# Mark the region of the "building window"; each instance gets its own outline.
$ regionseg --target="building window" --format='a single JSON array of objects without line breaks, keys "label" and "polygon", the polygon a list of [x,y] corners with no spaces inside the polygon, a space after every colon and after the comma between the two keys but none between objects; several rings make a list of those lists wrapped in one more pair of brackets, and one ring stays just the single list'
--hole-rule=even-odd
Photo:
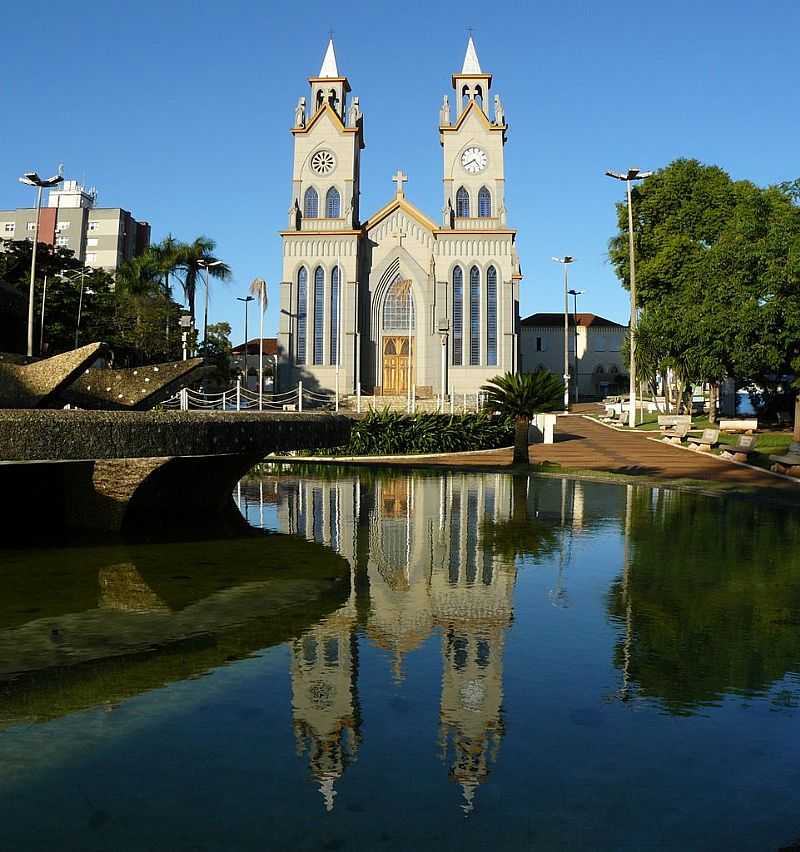
[{"label": "building window", "polygon": [[487,366],[497,366],[497,276],[495,266],[490,266],[487,272]]},{"label": "building window", "polygon": [[14,233],[15,229],[15,223],[11,222],[8,222],[4,223],[4,232],[7,233]]},{"label": "building window", "polygon": [[56,226],[56,230],[59,231],[63,231],[69,229],[70,225],[70,221],[65,221],[63,222],[58,222]]},{"label": "building window", "polygon": [[536,338],[536,352],[542,352],[546,351],[545,346],[544,338],[540,337]]},{"label": "building window", "polygon": [[324,271],[320,265],[315,269],[314,278],[314,297],[313,364],[318,365],[322,365],[324,352],[323,348],[324,334]]},{"label": "building window", "polygon": [[87,253],[86,256],[85,261],[87,265],[94,264],[96,261],[96,254],[94,253]]},{"label": "building window", "polygon": [[457,266],[453,271],[452,289],[453,309],[453,349],[452,362],[454,366],[461,366],[463,359],[463,272],[461,268]]},{"label": "building window", "polygon": [[56,237],[56,247],[68,247],[69,243],[69,239],[68,237],[60,235]]},{"label": "building window", "polygon": [[330,304],[331,327],[330,340],[330,364],[334,365],[338,363],[339,327],[339,283],[340,276],[339,267],[335,266],[332,272],[331,279]]},{"label": "building window", "polygon": [[314,187],[308,187],[305,192],[304,197],[303,214],[305,218],[318,218],[319,210],[319,199],[318,194]]},{"label": "building window", "polygon": [[88,231],[92,232],[96,230],[98,226],[98,222],[94,221],[92,221],[88,223]]},{"label": "building window", "polygon": [[401,279],[400,275],[398,274],[389,289],[384,302],[383,313],[383,329],[390,331],[408,331],[415,328],[415,311],[410,281]]},{"label": "building window", "polygon": [[30,233],[36,230],[36,223],[31,221],[27,222],[27,229]]},{"label": "building window", "polygon": [[456,216],[462,218],[468,218],[470,215],[470,202],[469,195],[466,189],[463,186],[458,189],[456,196]]},{"label": "building window", "polygon": [[298,364],[305,364],[306,360],[307,318],[307,304],[308,292],[307,294],[308,277],[306,268],[302,267],[298,273],[298,295],[297,318],[297,349],[296,360]]},{"label": "building window", "polygon": [[480,273],[477,265],[470,268],[470,279],[469,283],[470,289],[469,299],[470,321],[470,365],[475,366],[480,365]]},{"label": "building window", "polygon": [[488,189],[484,186],[479,190],[478,197],[478,217],[491,217],[492,214],[491,209],[491,195]]},{"label": "building window", "polygon": [[331,187],[327,192],[326,197],[326,218],[339,218],[341,214],[340,211],[340,195],[338,191],[335,187]]}]

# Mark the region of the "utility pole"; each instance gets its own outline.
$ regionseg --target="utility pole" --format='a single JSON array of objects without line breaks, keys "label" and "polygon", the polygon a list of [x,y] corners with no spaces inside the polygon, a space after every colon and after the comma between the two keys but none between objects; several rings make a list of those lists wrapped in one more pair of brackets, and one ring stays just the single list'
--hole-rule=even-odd
[{"label": "utility pole", "polygon": [[570,393],[570,378],[568,344],[569,340],[568,321],[568,299],[569,295],[568,280],[568,265],[576,259],[572,256],[566,255],[563,257],[553,257],[552,260],[563,265],[564,273],[564,387],[564,407],[565,411],[569,411]]}]

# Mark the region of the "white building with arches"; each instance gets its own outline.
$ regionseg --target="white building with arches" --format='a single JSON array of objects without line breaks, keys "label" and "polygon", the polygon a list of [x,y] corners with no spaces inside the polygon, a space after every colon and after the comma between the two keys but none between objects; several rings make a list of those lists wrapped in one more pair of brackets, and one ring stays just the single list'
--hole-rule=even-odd
[{"label": "white building with arches", "polygon": [[348,79],[340,74],[331,40],[318,76],[310,78],[310,99],[300,98],[295,109],[292,196],[287,230],[283,231],[283,272],[279,342],[281,362],[279,385],[286,388],[301,379],[312,388],[333,390],[338,382],[342,394],[354,393],[359,382],[364,394],[405,395],[410,383],[420,395],[475,393],[488,378],[518,368],[520,266],[515,246],[516,231],[508,227],[504,196],[504,149],[508,126],[499,96],[488,102],[492,76],[481,69],[473,41],[470,37],[461,71],[452,75],[455,105],[445,96],[439,112],[439,137],[443,152],[443,205],[439,224],[407,200],[404,185],[408,178],[401,170],[394,175],[395,196],[372,216],[362,220],[359,209],[361,152],[364,148],[364,119],[357,96],[351,99]]}]

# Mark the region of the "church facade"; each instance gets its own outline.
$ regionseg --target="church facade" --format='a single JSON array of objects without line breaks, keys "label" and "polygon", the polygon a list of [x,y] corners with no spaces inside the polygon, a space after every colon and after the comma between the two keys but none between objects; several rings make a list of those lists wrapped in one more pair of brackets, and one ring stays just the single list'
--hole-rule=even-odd
[{"label": "church facade", "polygon": [[499,95],[490,100],[492,76],[482,70],[470,37],[461,71],[452,75],[455,103],[445,96],[439,114],[439,137],[443,152],[443,209],[438,223],[407,200],[404,186],[408,176],[398,170],[394,196],[377,212],[363,220],[359,206],[361,154],[364,149],[364,120],[358,97],[351,97],[348,79],[340,74],[331,40],[318,76],[310,78],[310,99],[300,98],[295,110],[292,197],[287,230],[283,231],[283,276],[280,299],[279,386],[287,389],[302,380],[309,389],[355,393],[404,396],[413,387],[419,396],[474,393],[492,376],[518,369],[520,266],[515,246],[516,231],[508,227],[504,196],[504,149],[508,127]]}]

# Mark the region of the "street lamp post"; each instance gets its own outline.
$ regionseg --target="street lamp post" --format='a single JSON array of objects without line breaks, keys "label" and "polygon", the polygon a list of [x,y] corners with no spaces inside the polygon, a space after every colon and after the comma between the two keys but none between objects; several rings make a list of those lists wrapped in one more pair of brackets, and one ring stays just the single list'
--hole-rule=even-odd
[{"label": "street lamp post", "polygon": [[576,259],[572,256],[567,255],[563,257],[553,257],[552,260],[563,265],[564,273],[564,383],[565,387],[564,394],[564,405],[565,411],[569,411],[570,387],[568,341],[569,337],[568,330],[568,265]]},{"label": "street lamp post", "polygon": [[204,306],[204,329],[203,344],[205,350],[207,347],[208,316],[209,298],[209,269],[221,265],[223,261],[209,261],[202,258],[197,261],[198,267],[205,270],[205,283]]},{"label": "street lamp post", "polygon": [[632,167],[625,173],[619,173],[609,170],[604,173],[608,176],[618,180],[625,181],[627,192],[629,235],[630,291],[631,306],[630,311],[630,339],[629,346],[630,352],[629,385],[630,402],[629,425],[635,427],[636,421],[635,333],[638,319],[637,314],[633,218],[632,199],[632,181],[641,180],[652,175],[652,171],[643,171],[636,167]]},{"label": "street lamp post", "polygon": [[85,279],[86,267],[82,267],[80,271],[74,271],[71,273],[65,270],[60,273],[59,277],[63,280],[74,282],[80,279],[80,286],[79,301],[76,322],[74,341],[74,348],[77,349],[79,342],[79,333],[82,314],[82,306],[85,289],[84,285]]},{"label": "street lamp post", "polygon": [[[578,346],[578,323],[577,300],[578,295],[582,295],[585,291],[571,289],[567,292],[573,296],[574,306],[573,317],[574,315],[574,331],[575,353],[575,374],[574,397],[576,404],[579,400],[579,369]],[[588,344],[588,329],[587,331],[587,346]]]},{"label": "street lamp post", "polygon": [[253,296],[249,295],[246,297],[237,297],[237,300],[244,302],[245,312],[244,335],[244,380],[245,388],[247,388],[248,366],[248,307],[250,302],[255,300]]},{"label": "street lamp post", "polygon": [[40,178],[36,172],[28,172],[19,178],[20,182],[37,188],[36,199],[36,209],[35,226],[32,249],[29,295],[27,337],[27,356],[32,358],[33,352],[34,326],[34,292],[35,272],[38,238],[38,231],[42,192],[42,188],[49,188],[63,181],[63,177],[59,174],[46,179]]}]

